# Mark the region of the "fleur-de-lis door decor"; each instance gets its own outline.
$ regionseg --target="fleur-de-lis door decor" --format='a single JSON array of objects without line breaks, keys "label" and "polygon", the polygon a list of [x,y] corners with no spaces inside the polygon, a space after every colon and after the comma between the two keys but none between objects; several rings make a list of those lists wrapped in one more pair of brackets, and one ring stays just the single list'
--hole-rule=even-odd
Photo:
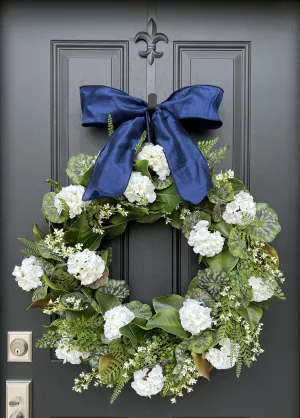
[{"label": "fleur-de-lis door decor", "polygon": [[134,40],[136,42],[143,40],[147,43],[147,50],[141,50],[139,53],[140,56],[147,59],[150,65],[152,65],[155,59],[155,58],[159,58],[163,56],[163,52],[156,51],[156,45],[159,41],[163,41],[168,43],[168,38],[165,34],[157,32],[157,27],[155,21],[151,18],[148,22],[147,28],[147,32],[143,31],[137,33]]}]

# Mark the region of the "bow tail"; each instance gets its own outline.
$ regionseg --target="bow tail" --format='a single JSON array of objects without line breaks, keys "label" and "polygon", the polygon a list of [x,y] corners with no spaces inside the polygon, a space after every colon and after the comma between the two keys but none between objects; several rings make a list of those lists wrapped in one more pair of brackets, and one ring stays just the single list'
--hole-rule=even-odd
[{"label": "bow tail", "polygon": [[136,118],[123,123],[110,137],[97,159],[94,168],[91,180],[86,189],[83,198],[84,202],[105,197],[118,197],[123,195],[128,183],[132,170],[135,148],[140,139],[142,133],[145,127],[145,117],[136,117]]},{"label": "bow tail", "polygon": [[183,199],[194,204],[199,204],[205,197],[212,186],[212,181],[208,165],[204,157],[201,152],[193,142],[186,130],[182,126],[177,118],[169,111],[158,109],[153,116],[153,121],[156,139],[156,142],[163,147],[171,172],[173,178],[177,188],[178,192]]}]

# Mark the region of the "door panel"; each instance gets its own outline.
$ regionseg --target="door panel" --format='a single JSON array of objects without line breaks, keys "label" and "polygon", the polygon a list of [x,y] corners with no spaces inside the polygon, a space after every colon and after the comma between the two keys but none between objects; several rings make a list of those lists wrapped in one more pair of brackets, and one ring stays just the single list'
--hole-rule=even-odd
[{"label": "door panel", "polygon": [[[299,208],[298,176],[299,134],[299,8],[293,3],[273,1],[271,6],[248,2],[213,2],[126,1],[111,2],[30,2],[6,1],[2,21],[2,156],[1,167],[2,251],[1,322],[2,376],[6,379],[33,379],[33,418],[149,418],[155,416],[159,418],[238,418],[298,418],[298,328],[299,290],[297,268]],[[47,317],[35,311],[24,312],[30,300],[14,281],[10,273],[19,260],[17,236],[30,238],[32,222],[44,225],[40,209],[42,196],[49,189],[42,181],[50,176],[67,184],[65,166],[69,156],[82,152],[95,154],[104,146],[107,136],[105,130],[82,127],[78,86],[85,84],[106,84],[147,100],[148,93],[156,93],[160,103],[175,90],[196,83],[220,85],[225,91],[219,114],[225,125],[217,131],[203,132],[201,138],[220,136],[221,145],[230,145],[228,159],[219,169],[233,167],[237,175],[249,186],[256,200],[268,202],[279,215],[283,229],[276,243],[288,281],[285,286],[287,302],[274,304],[266,314],[262,343],[266,352],[250,370],[244,370],[238,381],[232,371],[212,372],[211,382],[202,380],[193,391],[174,406],[157,396],[149,400],[140,397],[128,386],[114,405],[109,406],[109,391],[93,387],[81,396],[71,391],[74,379],[82,368],[64,364],[52,357],[48,350],[34,350],[32,363],[6,363],[6,331],[33,330],[34,342],[42,333],[41,324],[47,323]],[[162,221],[151,225],[132,224],[125,235],[113,242],[112,278],[127,280],[132,288],[131,298],[149,301],[152,297],[173,292],[184,293],[197,270],[197,258],[186,244],[187,240]],[[158,31],[167,34],[169,43],[159,42],[156,48],[165,54],[151,66],[138,53],[146,48],[145,42],[134,43],[135,33],[145,30],[150,16],[156,20]],[[1,416],[5,414],[3,400]],[[1,390],[4,396],[4,378]]]}]

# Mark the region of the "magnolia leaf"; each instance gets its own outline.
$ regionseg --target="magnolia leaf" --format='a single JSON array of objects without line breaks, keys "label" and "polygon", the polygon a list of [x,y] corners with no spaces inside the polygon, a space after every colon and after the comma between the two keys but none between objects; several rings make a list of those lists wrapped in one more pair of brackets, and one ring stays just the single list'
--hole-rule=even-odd
[{"label": "magnolia leaf", "polygon": [[278,219],[277,215],[274,210],[270,208],[267,204],[263,203],[257,203],[256,206],[256,217],[253,223],[247,227],[247,231],[252,239],[259,241],[269,242],[273,241],[281,229]]},{"label": "magnolia leaf", "polygon": [[106,354],[104,355],[100,356],[98,365],[99,373],[100,375],[104,373],[109,367],[111,363],[111,362],[115,360],[115,357],[111,354]]},{"label": "magnolia leaf", "polygon": [[93,167],[95,158],[94,156],[90,156],[85,154],[78,154],[80,155],[73,156],[69,159],[68,164],[66,171],[66,172],[68,176],[74,184],[81,184],[82,177],[86,174],[87,171]]},{"label": "magnolia leaf", "polygon": [[34,308],[38,308],[43,309],[47,308],[48,305],[50,300],[52,299],[51,294],[47,294],[45,298],[41,299],[38,299],[33,302],[27,309],[28,310]]},{"label": "magnolia leaf", "polygon": [[43,232],[36,223],[35,223],[33,227],[34,241],[36,243],[38,243],[45,238],[46,235]]},{"label": "magnolia leaf", "polygon": [[272,247],[266,243],[264,244],[263,250],[269,254],[272,258],[276,260],[274,263],[277,268],[279,267],[279,257],[277,251]]},{"label": "magnolia leaf", "polygon": [[262,308],[259,306],[252,304],[251,304],[245,309],[236,309],[239,314],[247,321],[250,326],[250,329],[253,330],[257,327],[262,316],[263,312]]},{"label": "magnolia leaf", "polygon": [[179,295],[172,294],[172,295],[157,297],[153,299],[153,306],[156,313],[165,310],[172,309],[172,308],[177,310],[181,309],[185,300],[185,298]]},{"label": "magnolia leaf", "polygon": [[173,180],[171,176],[168,177],[164,180],[160,180],[157,175],[152,177],[152,182],[154,185],[155,189],[160,190],[162,190],[168,188],[173,182]]},{"label": "magnolia leaf", "polygon": [[222,252],[212,257],[206,257],[205,260],[208,265],[212,270],[217,271],[229,273],[236,265],[239,259],[238,257],[234,257],[230,252],[227,246],[224,246]]},{"label": "magnolia leaf", "polygon": [[122,280],[118,280],[110,279],[106,285],[101,287],[101,292],[111,294],[117,297],[118,297],[118,299],[122,300],[128,297],[129,295],[129,287],[126,282]]},{"label": "magnolia leaf", "polygon": [[[137,324],[135,324],[133,319],[133,321],[125,326],[121,327],[119,330],[121,334],[129,338],[131,343],[133,347],[138,347],[138,344],[139,346],[141,340],[147,332],[147,330],[143,329]],[[146,321],[142,324],[145,325],[147,321],[145,320]]]},{"label": "magnolia leaf", "polygon": [[146,215],[140,218],[136,219],[136,222],[141,223],[153,223],[165,215],[162,213],[151,213],[153,214]]},{"label": "magnolia leaf", "polygon": [[149,164],[148,160],[140,160],[133,164],[133,169],[138,172],[139,172],[144,176],[148,177],[151,181],[151,175],[149,171]]},{"label": "magnolia leaf", "polygon": [[194,360],[199,375],[209,380],[209,374],[213,367],[202,355],[203,354],[199,354],[192,352],[192,356]]},{"label": "magnolia leaf", "polygon": [[211,219],[210,215],[204,212],[200,211],[195,211],[187,216],[184,221],[183,223],[182,232],[186,238],[189,238],[190,233],[193,228],[199,221],[204,220],[208,221],[210,224]]},{"label": "magnolia leaf", "polygon": [[157,313],[148,321],[147,326],[148,330],[156,328],[162,329],[167,332],[171,334],[176,335],[181,338],[185,338],[189,335],[182,327],[179,316],[179,312],[173,308],[168,310],[164,310]]},{"label": "magnolia leaf", "polygon": [[197,336],[193,338],[191,344],[189,345],[189,349],[195,353],[200,354],[204,353],[206,351],[214,344],[215,338],[215,334],[213,331],[209,330],[204,330]]},{"label": "magnolia leaf", "polygon": [[101,312],[103,315],[107,311],[121,305],[119,299],[115,296],[107,293],[103,293],[99,288],[95,293],[95,297],[100,306]]},{"label": "magnolia leaf", "polygon": [[94,235],[93,231],[92,231],[86,218],[84,215],[81,215],[70,227],[68,231],[65,234],[65,241],[71,245],[75,245],[78,243],[83,243],[92,236]]},{"label": "magnolia leaf", "polygon": [[175,183],[172,183],[172,185],[165,189],[157,191],[156,195],[157,193],[156,201],[164,204],[163,208],[162,206],[162,211],[165,213],[170,213],[175,209],[178,204],[184,202],[180,195],[178,193]]},{"label": "magnolia leaf", "polygon": [[223,237],[228,238],[231,230],[232,230],[233,226],[232,225],[225,222],[226,221],[220,221],[222,222],[215,223],[211,223],[209,229],[215,231],[219,231]]},{"label": "magnolia leaf", "polygon": [[238,257],[244,259],[248,258],[247,257],[247,248],[246,237],[244,232],[237,229],[238,228],[233,228],[229,234],[228,243],[229,250],[234,257]]},{"label": "magnolia leaf", "polygon": [[208,292],[211,297],[215,300],[219,300],[221,297],[220,292],[223,290],[224,286],[228,284],[229,278],[225,272],[215,271],[209,268],[203,270],[199,270],[196,277],[192,281],[189,287],[189,290],[193,290],[196,287],[200,288]]},{"label": "magnolia leaf", "polygon": [[123,234],[127,227],[127,222],[123,222],[123,223],[116,225],[109,226],[109,227],[105,229],[105,238],[109,240],[117,237],[118,236]]},{"label": "magnolia leaf", "polygon": [[44,195],[42,206],[42,212],[47,219],[49,221],[53,223],[62,223],[65,221],[65,217],[64,213],[60,214],[58,212],[54,204],[56,193],[52,192],[49,192]]},{"label": "magnolia leaf", "polygon": [[91,251],[96,251],[99,247],[101,243],[102,237],[102,235],[97,233],[93,233],[95,234],[89,236],[83,243],[83,249],[88,249]]},{"label": "magnolia leaf", "polygon": [[144,304],[139,301],[137,301],[136,300],[125,304],[126,307],[133,312],[136,318],[144,318],[148,320],[149,319],[152,317],[152,312],[151,308],[148,304]]},{"label": "magnolia leaf", "polygon": [[40,286],[33,291],[32,296],[32,302],[34,302],[38,300],[42,300],[46,298],[48,291],[48,287],[45,282],[42,286]]},{"label": "magnolia leaf", "polygon": [[232,185],[229,183],[224,183],[217,187],[217,186],[213,187],[208,193],[207,196],[209,200],[213,203],[218,204],[224,204],[234,199],[234,191]]},{"label": "magnolia leaf", "polygon": [[126,209],[127,213],[128,212],[126,216],[119,214],[121,213],[114,214],[114,215],[110,217],[109,222],[113,224],[114,225],[118,225],[130,220],[138,220],[138,219],[143,217],[149,213],[147,209],[145,208],[140,208],[136,207],[138,208],[134,208]]}]

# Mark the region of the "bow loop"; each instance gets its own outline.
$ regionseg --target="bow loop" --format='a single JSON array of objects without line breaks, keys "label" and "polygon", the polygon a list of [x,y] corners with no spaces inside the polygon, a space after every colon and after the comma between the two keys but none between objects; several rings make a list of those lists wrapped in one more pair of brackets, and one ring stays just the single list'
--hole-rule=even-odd
[{"label": "bow loop", "polygon": [[133,97],[120,90],[104,86],[84,86],[80,88],[83,121],[82,126],[106,126],[109,113],[118,128],[109,139],[97,159],[91,180],[85,192],[83,200],[91,200],[103,197],[118,197],[124,194],[131,174],[134,157],[135,148],[144,130],[146,130],[148,141],[155,142],[163,147],[178,192],[183,199],[194,204],[200,203],[204,198],[212,186],[212,182],[208,166],[205,159],[198,148],[193,142],[186,129],[199,131],[205,129],[216,129],[222,125],[217,112],[223,96],[223,90],[219,87],[204,85],[196,85],[184,88],[175,92],[164,102],[156,106],[151,119],[148,106],[144,100]]}]

